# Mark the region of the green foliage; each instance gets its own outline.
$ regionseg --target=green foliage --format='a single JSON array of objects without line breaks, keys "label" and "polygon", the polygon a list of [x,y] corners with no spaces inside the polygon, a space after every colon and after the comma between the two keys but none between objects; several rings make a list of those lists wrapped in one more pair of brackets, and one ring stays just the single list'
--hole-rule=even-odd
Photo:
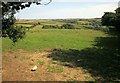
[{"label": "green foliage", "polygon": [[12,14],[10,17],[5,19],[6,18],[2,19],[2,37],[8,37],[15,43],[16,42],[20,39],[25,35],[25,28],[24,30],[22,26],[17,27],[19,26],[14,26],[15,20],[14,16]]},{"label": "green foliage", "polygon": [[14,26],[16,20],[15,19],[14,15],[17,11],[26,8],[24,7],[29,7],[31,4],[31,2],[29,2],[23,5],[22,2],[2,2],[2,6],[0,6],[2,9],[2,36],[5,37],[9,37],[14,43],[18,41],[20,39],[25,35],[25,30],[23,30],[23,27],[20,27]]},{"label": "green foliage", "polygon": [[68,19],[62,21],[69,24],[77,24],[77,19],[71,19],[67,20]]},{"label": "green foliage", "polygon": [[9,33],[7,33],[9,38],[15,43],[16,42],[20,39],[23,38],[24,34],[25,36],[25,29],[21,26],[22,27],[15,26],[15,27],[8,29],[11,30],[7,32]]},{"label": "green foliage", "polygon": [[111,26],[116,26],[114,27],[118,30],[120,30],[120,7],[116,9],[116,13],[108,12],[105,13],[102,17],[102,25]]},{"label": "green foliage", "polygon": [[75,27],[71,24],[63,24],[62,26],[54,25],[43,25],[42,29],[74,29]]},{"label": "green foliage", "polygon": [[[8,37],[15,43],[16,42],[24,36],[25,32],[24,30],[20,30],[23,28],[16,27],[14,26],[15,22],[15,20],[14,13],[15,15],[18,11],[23,9],[27,7],[31,7],[29,6],[33,3],[36,3],[37,5],[41,3],[35,2],[34,1],[34,0],[32,1],[34,2],[22,2],[20,1],[22,0],[18,0],[21,2],[11,2],[2,1],[2,5],[0,5],[0,7],[2,10],[2,19],[1,17],[2,21],[2,36],[4,37]],[[40,24],[39,22],[38,24]],[[51,3],[51,0],[50,1]],[[20,29],[17,29],[18,28]]]},{"label": "green foliage", "polygon": [[42,29],[60,29],[60,26],[56,25],[43,25]]},{"label": "green foliage", "polygon": [[120,7],[115,10],[117,14],[120,14]]},{"label": "green foliage", "polygon": [[87,29],[100,30],[102,29],[102,31],[104,30],[100,27],[102,27],[101,20],[101,18],[95,18],[93,19],[79,19],[77,22],[77,24],[74,24],[75,28],[77,29],[84,28],[82,29]]},{"label": "green foliage", "polygon": [[66,29],[74,29],[74,26],[71,24],[63,24],[61,27],[61,28]]},{"label": "green foliage", "polygon": [[120,14],[117,14],[116,16],[115,27],[118,29],[116,30],[120,30]]},{"label": "green foliage", "polygon": [[102,24],[108,26],[114,26],[115,24],[116,14],[111,12],[106,12],[102,18]]}]

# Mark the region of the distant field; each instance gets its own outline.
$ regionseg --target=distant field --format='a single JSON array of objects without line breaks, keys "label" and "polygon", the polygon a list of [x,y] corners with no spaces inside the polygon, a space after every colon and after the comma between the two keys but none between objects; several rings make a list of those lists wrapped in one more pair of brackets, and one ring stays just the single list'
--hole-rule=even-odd
[{"label": "distant field", "polygon": [[[63,25],[65,24],[69,24],[73,25],[75,29],[91,29],[104,31],[108,31],[108,27],[104,26],[101,25],[101,19],[95,18],[97,19],[63,19],[49,20],[33,20],[35,19],[31,20],[18,20],[16,21],[16,25],[20,26],[31,27],[32,25],[32,29],[33,28],[35,24],[35,28],[37,26],[38,28],[40,24],[41,26],[41,27],[45,25],[49,26],[60,26],[58,27],[55,28],[57,29]],[[50,27],[48,28],[47,26],[47,29],[51,28],[50,29],[52,28]],[[45,27],[44,29],[46,29]],[[54,27],[53,29],[55,29]]]},{"label": "distant field", "polygon": [[21,24],[26,25],[24,24],[32,25],[38,23],[38,22],[42,24],[43,25],[60,25],[65,23],[63,22],[56,21],[50,20],[17,20],[16,24],[21,25],[19,24],[23,25]]},{"label": "distant field", "polygon": [[15,24],[18,26],[24,26],[29,27],[33,25],[31,24]]},{"label": "distant field", "polygon": [[66,29],[58,30],[59,29],[55,30],[54,29],[50,30],[48,29],[42,30],[40,29],[39,31],[39,27],[35,28],[34,28],[27,32],[26,36],[24,37],[26,38],[24,38],[18,42],[17,42],[15,46],[11,45],[14,44],[7,38],[3,38],[3,50],[15,50],[19,49],[30,50],[44,49],[47,48],[51,49],[55,48],[68,49],[72,48],[75,49],[81,49],[86,48],[92,46],[93,42],[94,44],[94,39],[97,37],[101,37],[106,36],[105,33],[99,31],[91,30],[64,30]]},{"label": "distant field", "polygon": [[65,23],[62,22],[50,21],[46,22],[41,22],[41,24],[46,25],[61,25]]}]

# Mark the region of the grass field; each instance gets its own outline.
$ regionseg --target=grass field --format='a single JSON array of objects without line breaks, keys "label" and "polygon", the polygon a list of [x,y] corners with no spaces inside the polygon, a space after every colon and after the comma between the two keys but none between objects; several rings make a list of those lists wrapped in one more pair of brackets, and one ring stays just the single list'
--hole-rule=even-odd
[{"label": "grass field", "polygon": [[[120,68],[119,61],[119,53],[120,49],[118,48],[119,44],[119,38],[115,35],[110,34],[97,30],[90,29],[86,29],[81,26],[83,28],[79,29],[42,29],[42,25],[38,25],[33,28],[27,31],[25,37],[14,44],[9,38],[2,38],[2,42],[3,60],[3,80],[10,81],[16,80],[21,81],[73,81],[118,81],[120,80],[119,75],[120,77],[119,68]],[[62,24],[63,22],[59,23],[59,22],[54,23],[53,21],[45,20],[41,20],[45,26],[46,25]],[[35,66],[36,64],[38,67],[37,71],[30,71],[31,67]],[[28,24],[22,24],[25,26],[29,26],[31,22],[32,23],[34,24],[34,22],[29,20]],[[85,27],[87,22],[87,21],[83,22],[83,21],[79,23],[82,23]],[[39,20],[35,21],[39,23]],[[27,23],[28,21],[23,21]],[[79,26],[78,24],[76,27]],[[22,22],[21,20],[20,23]]]},{"label": "grass field", "polygon": [[97,37],[101,37],[106,36],[105,33],[99,31],[87,30],[53,30],[55,29],[49,30],[50,29],[44,30],[38,30],[38,29],[37,27],[35,31],[35,28],[32,29],[34,30],[30,30],[29,33],[28,31],[24,39],[21,40],[16,43],[15,46],[13,46],[11,41],[7,38],[3,38],[3,50],[15,50],[20,49],[29,50],[33,50],[49,48],[52,49],[56,48],[65,49],[69,49],[73,48],[74,49],[79,49],[77,50],[92,46],[93,43],[94,45],[94,39]]},{"label": "grass field", "polygon": [[61,25],[65,23],[63,22],[56,21],[50,20],[17,20],[16,24],[19,25],[23,25],[21,24],[26,25],[28,25],[35,24],[39,22],[43,25]]}]

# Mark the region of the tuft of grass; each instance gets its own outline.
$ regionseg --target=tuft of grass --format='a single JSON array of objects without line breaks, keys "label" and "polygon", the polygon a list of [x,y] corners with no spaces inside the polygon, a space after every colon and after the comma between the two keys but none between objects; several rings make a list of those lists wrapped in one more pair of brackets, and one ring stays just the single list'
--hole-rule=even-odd
[{"label": "tuft of grass", "polygon": [[53,61],[50,63],[55,64],[60,64],[60,62],[58,61]]},{"label": "tuft of grass", "polygon": [[57,73],[62,73],[63,71],[63,67],[61,66],[48,66],[47,69],[48,72]]},{"label": "tuft of grass", "polygon": [[43,65],[45,62],[41,60],[38,60],[37,63],[41,65]]}]

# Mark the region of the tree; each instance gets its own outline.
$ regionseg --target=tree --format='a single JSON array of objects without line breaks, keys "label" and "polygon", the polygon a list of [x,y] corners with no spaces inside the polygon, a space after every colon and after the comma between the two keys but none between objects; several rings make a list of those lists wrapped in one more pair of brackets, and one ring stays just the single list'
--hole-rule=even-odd
[{"label": "tree", "polygon": [[120,7],[119,7],[115,10],[117,14],[120,14]]},{"label": "tree", "polygon": [[[14,13],[15,15],[18,11],[23,9],[27,7],[31,7],[29,6],[33,3],[36,3],[37,5],[42,4],[38,2],[42,0],[31,0],[31,2],[21,2],[21,0],[18,1],[20,2],[8,2],[2,1],[2,5],[0,5],[0,7],[2,10],[2,19],[1,17],[2,23],[2,37],[9,37],[14,43],[18,41],[20,39],[24,37],[25,33],[25,29],[23,27],[19,27],[14,25],[16,20],[14,16]],[[49,3],[53,0],[50,0],[50,2],[44,5],[50,4]]]},{"label": "tree", "polygon": [[114,29],[120,30],[120,7],[115,10],[116,12],[115,13],[111,12],[105,12],[105,13],[102,17],[102,25],[109,26],[114,26],[116,28]]},{"label": "tree", "polygon": [[114,23],[116,18],[116,14],[111,12],[105,12],[105,13],[102,17],[102,24],[108,26],[114,26],[116,24]]}]

